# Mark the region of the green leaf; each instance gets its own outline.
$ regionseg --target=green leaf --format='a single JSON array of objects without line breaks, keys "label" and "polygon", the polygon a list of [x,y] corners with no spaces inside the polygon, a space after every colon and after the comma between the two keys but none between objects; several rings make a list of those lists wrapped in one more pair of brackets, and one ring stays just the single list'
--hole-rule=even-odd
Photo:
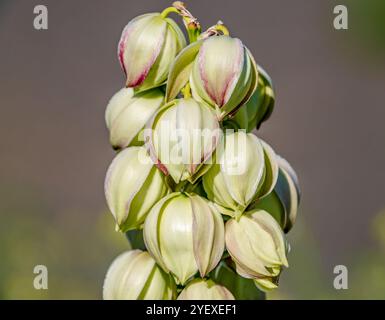
[{"label": "green leaf", "polygon": [[171,66],[167,82],[166,94],[165,101],[167,102],[175,98],[188,81],[194,61],[197,55],[202,44],[202,40],[193,43],[186,47],[180,52]]},{"label": "green leaf", "polygon": [[262,110],[258,113],[256,121],[256,125],[257,129],[259,129],[262,123],[269,119],[274,109],[275,101],[275,95],[273,86],[272,81],[270,77],[267,73],[262,67],[258,65],[257,68],[258,66],[259,75],[265,87],[265,90],[263,98],[263,105],[262,103],[260,110]]}]

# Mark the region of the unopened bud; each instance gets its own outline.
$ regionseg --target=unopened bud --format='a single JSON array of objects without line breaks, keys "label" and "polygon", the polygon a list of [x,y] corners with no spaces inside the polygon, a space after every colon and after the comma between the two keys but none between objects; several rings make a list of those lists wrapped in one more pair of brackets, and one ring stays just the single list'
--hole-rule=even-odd
[{"label": "unopened bud", "polygon": [[226,134],[223,143],[218,148],[216,154],[216,162],[203,177],[203,184],[206,192],[209,199],[217,204],[220,209],[221,213],[233,216],[239,216],[252,202],[264,197],[272,191],[276,182],[278,174],[278,167],[275,154],[271,147],[251,133],[247,134],[243,131],[239,131],[234,133]]},{"label": "unopened bud", "polygon": [[220,260],[224,250],[224,224],[221,216],[207,200],[197,195],[178,193],[172,193],[161,200],[153,207],[146,219],[144,226],[144,238],[147,249],[161,267],[167,272],[171,272],[175,277],[178,283],[184,284],[190,278],[198,271],[202,277],[215,268]]},{"label": "unopened bud", "polygon": [[182,32],[176,23],[172,19],[163,17],[160,13],[151,13],[139,16],[130,21],[123,31],[118,46],[118,55],[121,66],[127,77],[126,86],[142,91],[162,85],[167,78],[170,67],[175,57],[178,53],[186,44],[184,36]]},{"label": "unopened bud", "polygon": [[149,131],[149,136],[145,135],[148,143],[150,154],[154,162],[163,173],[171,176],[176,183],[186,180],[193,182],[202,166],[212,155],[217,145],[221,132],[219,125],[214,113],[209,107],[190,98],[175,100],[167,104],[159,110],[148,127]]},{"label": "unopened bud", "polygon": [[252,55],[239,39],[223,35],[221,36],[213,36],[203,41],[193,65],[190,81],[193,97],[198,100],[204,101],[215,108],[218,118],[223,119],[228,115],[235,114],[238,108],[248,101],[255,90],[257,85],[258,72]]},{"label": "unopened bud", "polygon": [[237,273],[246,278],[257,279],[271,279],[278,276],[283,266],[288,267],[288,262],[286,257],[286,253],[288,246],[281,227],[271,215],[265,211],[261,210],[253,210],[242,215],[238,220],[234,219],[230,219],[226,224],[225,235],[226,243],[226,247],[232,259],[235,263]]},{"label": "unopened bud", "polygon": [[176,294],[176,288],[175,283],[171,276],[167,275],[155,262],[153,258],[146,252],[139,250],[131,250],[122,254],[115,259],[109,268],[104,281],[103,292],[103,300],[170,300],[175,298]]},{"label": "unopened bud", "polygon": [[114,217],[117,224],[118,229],[123,232],[136,228],[142,225],[147,214],[154,204],[168,193],[168,188],[161,173],[152,163],[144,147],[129,147],[120,152],[115,158],[108,169],[105,181],[105,194],[108,206]]},{"label": "unopened bud", "polygon": [[129,88],[123,88],[114,95],[109,102],[107,107],[105,116],[106,120],[106,124],[110,132],[110,141],[114,149],[121,149],[130,146],[139,146],[144,144],[143,130],[146,124],[163,103],[164,97],[164,93],[159,89],[154,89],[134,95],[133,89]]}]

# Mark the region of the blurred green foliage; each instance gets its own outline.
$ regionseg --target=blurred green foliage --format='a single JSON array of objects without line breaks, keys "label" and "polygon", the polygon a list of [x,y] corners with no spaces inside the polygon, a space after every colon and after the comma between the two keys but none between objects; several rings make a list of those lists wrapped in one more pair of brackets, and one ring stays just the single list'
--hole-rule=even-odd
[{"label": "blurred green foliage", "polygon": [[[330,34],[331,46],[336,46],[340,52],[344,54],[345,58],[353,57],[352,62],[357,62],[357,56],[362,59],[361,63],[364,63],[368,66],[377,66],[377,64],[383,62],[385,51],[385,21],[384,17],[385,9],[385,1],[381,0],[370,0],[366,1],[358,0],[351,0],[344,3],[339,3],[346,5],[348,12],[348,30],[340,31],[336,31],[332,28],[332,34]],[[339,53],[335,53],[337,58]]]},{"label": "blurred green foliage", "polygon": [[356,32],[356,40],[359,40],[363,45],[367,46],[371,49],[376,50],[380,49],[385,50],[385,21],[384,17],[385,11],[385,1],[381,0],[372,0],[368,1],[356,0],[352,0],[347,3],[348,9],[351,8],[350,13],[350,25],[354,32]]},{"label": "blurred green foliage", "polygon": [[[97,212],[93,214],[82,212],[52,212],[49,205],[43,201],[44,197],[33,190],[13,189],[8,186],[1,191],[4,199],[0,204],[1,223],[0,228],[0,299],[100,299],[104,277],[109,265],[118,254],[130,248],[124,235],[114,231],[114,225],[112,217],[105,212]],[[33,270],[35,266],[42,264],[48,268],[48,290],[36,290],[33,285],[34,274]]]},{"label": "blurred green foliage", "polygon": [[343,260],[336,261],[336,265],[343,264],[348,268],[348,290],[336,290],[333,285],[333,281],[336,275],[333,272],[333,267],[326,271],[322,263],[322,256],[315,240],[312,236],[311,230],[305,225],[301,219],[289,236],[289,240],[293,249],[288,256],[290,267],[282,275],[279,289],[274,292],[268,294],[267,299],[385,299],[385,209],[376,216],[376,218],[372,221],[370,233],[373,237],[373,243],[369,246],[351,253],[348,257],[343,257]]}]

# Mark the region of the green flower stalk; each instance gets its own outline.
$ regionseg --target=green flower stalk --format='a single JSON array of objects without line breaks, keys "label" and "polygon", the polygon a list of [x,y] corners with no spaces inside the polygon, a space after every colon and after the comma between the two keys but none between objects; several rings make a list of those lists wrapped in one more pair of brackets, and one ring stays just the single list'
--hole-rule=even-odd
[{"label": "green flower stalk", "polygon": [[147,214],[151,209],[153,205],[168,193],[168,188],[164,181],[164,178],[152,163],[144,147],[130,147],[120,152],[115,158],[108,169],[105,181],[105,194],[108,206],[115,219],[117,225],[117,229],[123,232],[140,227],[143,223]]},{"label": "green flower stalk", "polygon": [[193,67],[190,79],[193,97],[197,100],[206,102],[216,110],[218,118],[222,120],[225,116],[235,113],[239,107],[246,103],[256,88],[258,74],[254,59],[248,50],[239,39],[224,35],[211,37],[203,41]]},{"label": "green flower stalk", "polygon": [[176,294],[176,286],[174,281],[171,276],[167,275],[155,262],[148,253],[140,250],[132,250],[122,254],[115,259],[109,268],[104,281],[103,292],[103,299],[108,300],[170,300],[175,298]]},{"label": "green flower stalk", "polygon": [[144,238],[147,249],[161,267],[167,272],[173,274],[177,282],[183,285],[189,279],[199,271],[200,276],[203,277],[216,267],[222,256],[224,249],[224,224],[220,215],[216,210],[206,199],[194,194],[173,193],[164,198],[155,205],[149,214],[145,222],[144,229]]}]

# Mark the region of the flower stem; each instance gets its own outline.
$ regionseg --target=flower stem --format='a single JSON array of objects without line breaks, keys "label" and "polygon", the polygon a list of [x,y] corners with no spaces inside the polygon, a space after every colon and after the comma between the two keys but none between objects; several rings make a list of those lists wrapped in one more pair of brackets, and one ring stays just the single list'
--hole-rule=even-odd
[{"label": "flower stem", "polygon": [[188,34],[190,44],[196,41],[201,33],[201,26],[198,20],[187,9],[183,2],[179,1],[177,1],[172,4],[176,8],[180,11],[180,15],[183,17],[183,21]]},{"label": "flower stem", "polygon": [[177,8],[173,7],[169,7],[165,9],[161,12],[161,14],[162,18],[166,18],[170,13],[178,13],[179,15],[179,10]]},{"label": "flower stem", "polygon": [[175,13],[179,14],[182,18],[189,38],[190,43],[197,41],[201,33],[201,27],[199,22],[187,9],[184,3],[180,1],[175,1],[172,7],[166,8],[161,14],[162,17],[165,18],[171,13]]}]

